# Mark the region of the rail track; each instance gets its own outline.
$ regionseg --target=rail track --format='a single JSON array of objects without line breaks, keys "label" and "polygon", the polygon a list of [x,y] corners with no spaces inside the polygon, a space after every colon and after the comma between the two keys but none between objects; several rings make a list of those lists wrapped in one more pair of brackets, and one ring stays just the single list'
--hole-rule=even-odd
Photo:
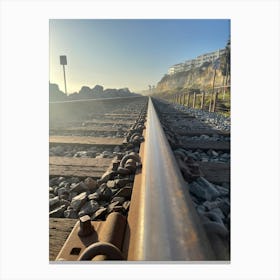
[{"label": "rail track", "polygon": [[112,101],[80,102],[78,106],[73,103],[65,104],[51,104],[50,115],[50,185],[49,189],[50,213],[50,261],[89,261],[108,260],[131,261],[230,261],[230,134],[213,128],[193,116],[177,110],[174,105],[163,101],[142,97]]}]

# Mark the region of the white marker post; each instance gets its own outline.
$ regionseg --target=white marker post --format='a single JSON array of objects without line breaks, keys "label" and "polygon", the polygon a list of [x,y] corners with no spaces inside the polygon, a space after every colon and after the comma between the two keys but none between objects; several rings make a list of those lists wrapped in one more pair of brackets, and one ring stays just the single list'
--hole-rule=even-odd
[{"label": "white marker post", "polygon": [[65,90],[65,94],[67,95],[66,79],[65,72],[65,65],[67,65],[67,59],[65,55],[61,56],[60,57],[60,63],[63,67],[64,78]]}]

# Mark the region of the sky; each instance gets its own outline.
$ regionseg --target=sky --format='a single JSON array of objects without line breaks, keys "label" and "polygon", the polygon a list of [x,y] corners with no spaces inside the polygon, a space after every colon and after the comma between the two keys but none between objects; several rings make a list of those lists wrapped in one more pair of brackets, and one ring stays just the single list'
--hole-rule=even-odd
[{"label": "sky", "polygon": [[202,54],[224,48],[230,36],[230,20],[224,19],[200,19],[194,20],[180,19],[100,19],[50,19],[49,24],[49,53],[50,63],[49,82],[58,84],[60,89],[64,92],[64,86],[63,69],[58,58],[62,55],[67,55],[67,63],[65,67],[67,88],[68,93],[78,92],[83,85],[92,88],[97,84],[107,88],[128,88],[135,93],[143,90],[147,90],[149,85],[156,85],[167,72],[169,67]]}]

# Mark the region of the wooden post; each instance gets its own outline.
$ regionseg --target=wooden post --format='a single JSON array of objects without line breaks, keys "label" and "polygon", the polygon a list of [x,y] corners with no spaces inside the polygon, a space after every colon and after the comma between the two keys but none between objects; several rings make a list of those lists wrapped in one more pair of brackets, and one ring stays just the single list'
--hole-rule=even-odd
[{"label": "wooden post", "polygon": [[205,95],[205,91],[202,91],[201,102],[201,108],[203,111],[204,105]]},{"label": "wooden post", "polygon": [[189,91],[188,93],[187,103],[187,107],[189,107],[190,95]]},{"label": "wooden post", "polygon": [[212,105],[213,93],[214,92],[211,92],[210,97],[209,108],[209,112],[211,112]]},{"label": "wooden post", "polygon": [[185,92],[183,95],[183,107],[185,104]]},{"label": "wooden post", "polygon": [[218,99],[218,92],[219,91],[215,92],[213,106],[212,112],[215,112],[216,108],[216,104]]},{"label": "wooden post", "polygon": [[195,108],[196,100],[196,92],[194,92],[193,97],[193,108]]}]

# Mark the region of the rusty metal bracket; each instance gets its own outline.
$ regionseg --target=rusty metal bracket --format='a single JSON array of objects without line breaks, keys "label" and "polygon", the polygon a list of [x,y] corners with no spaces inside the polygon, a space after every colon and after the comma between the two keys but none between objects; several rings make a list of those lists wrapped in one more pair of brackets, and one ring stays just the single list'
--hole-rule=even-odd
[{"label": "rusty metal bracket", "polygon": [[122,246],[124,235],[126,228],[126,217],[117,212],[113,212],[107,217],[106,221],[102,222],[91,221],[89,216],[84,216],[77,222],[62,248],[55,261],[67,261],[90,260],[96,261],[101,260],[119,260],[123,259]]}]

